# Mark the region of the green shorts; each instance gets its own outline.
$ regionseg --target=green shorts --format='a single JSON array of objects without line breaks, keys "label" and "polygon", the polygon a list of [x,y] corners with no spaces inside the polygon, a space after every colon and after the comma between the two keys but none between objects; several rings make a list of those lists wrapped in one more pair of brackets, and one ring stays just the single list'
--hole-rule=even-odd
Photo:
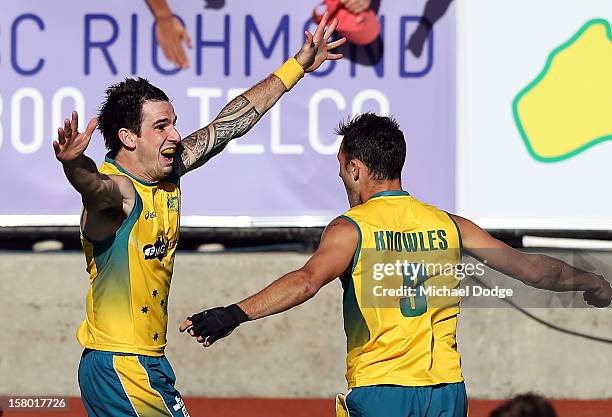
[{"label": "green shorts", "polygon": [[164,356],[156,357],[92,350],[86,349],[82,355],[78,374],[82,400],[90,417],[185,417],[189,416],[179,393],[174,386],[175,378],[174,373],[168,361]]},{"label": "green shorts", "polygon": [[337,405],[337,417],[467,417],[467,397],[464,382],[459,383],[445,384],[433,386],[409,387],[390,385],[381,385],[353,388],[345,395],[338,396]]}]

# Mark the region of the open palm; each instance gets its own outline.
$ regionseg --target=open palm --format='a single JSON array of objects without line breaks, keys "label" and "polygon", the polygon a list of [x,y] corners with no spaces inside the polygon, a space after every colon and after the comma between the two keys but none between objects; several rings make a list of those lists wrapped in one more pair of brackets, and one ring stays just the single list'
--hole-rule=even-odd
[{"label": "open palm", "polygon": [[78,114],[73,110],[71,120],[65,119],[63,127],[58,128],[58,140],[53,142],[53,146],[56,157],[62,163],[74,160],[85,152],[97,125],[97,118],[92,118],[87,125],[85,132],[81,133],[78,132]]},{"label": "open palm", "polygon": [[346,39],[342,38],[332,42],[328,42],[338,23],[337,19],[333,19],[329,27],[325,28],[328,20],[328,14],[326,13],[316,29],[314,35],[307,31],[305,32],[306,40],[300,51],[295,56],[296,60],[300,63],[307,73],[314,71],[320,67],[322,63],[328,60],[337,60],[342,59],[343,55],[338,53],[330,53],[331,50],[345,43]]}]

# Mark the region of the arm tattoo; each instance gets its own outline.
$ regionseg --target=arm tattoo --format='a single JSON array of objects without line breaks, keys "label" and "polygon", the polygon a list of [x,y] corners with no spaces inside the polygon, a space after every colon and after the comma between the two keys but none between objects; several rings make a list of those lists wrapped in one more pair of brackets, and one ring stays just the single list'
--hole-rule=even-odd
[{"label": "arm tattoo", "polygon": [[[270,105],[258,103],[258,107],[264,106],[263,112],[258,111],[255,104],[242,94],[229,102],[211,124],[193,133],[183,140],[179,146],[181,158],[175,158],[177,172],[181,175],[202,165],[219,153],[226,147],[230,140],[237,138],[243,135],[253,127],[265,112],[276,100],[272,101]],[[263,82],[253,88],[266,84]]]},{"label": "arm tattoo", "polygon": [[215,131],[215,143],[214,148],[225,145],[230,140],[241,136],[247,132],[255,123],[258,119],[260,115],[253,105],[251,109],[242,115],[235,119],[221,122],[217,122],[213,124]]},{"label": "arm tattoo", "polygon": [[248,99],[242,95],[240,95],[233,100],[227,105],[223,108],[221,112],[217,118],[221,118],[225,117],[230,116],[238,112],[244,108],[250,103]]},{"label": "arm tattoo", "polygon": [[210,132],[208,126],[207,126],[193,133],[182,141],[181,144],[183,148],[181,155],[182,162],[185,168],[189,169],[199,159],[206,153],[210,142]]}]

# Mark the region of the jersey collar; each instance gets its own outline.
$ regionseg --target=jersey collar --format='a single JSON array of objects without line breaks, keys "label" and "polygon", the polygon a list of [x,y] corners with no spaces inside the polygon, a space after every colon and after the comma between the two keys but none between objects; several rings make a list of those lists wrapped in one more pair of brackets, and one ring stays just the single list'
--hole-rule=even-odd
[{"label": "jersey collar", "polygon": [[373,194],[370,198],[371,199],[378,197],[400,196],[407,196],[411,195],[407,192],[403,190],[386,190],[388,191],[384,191]]}]

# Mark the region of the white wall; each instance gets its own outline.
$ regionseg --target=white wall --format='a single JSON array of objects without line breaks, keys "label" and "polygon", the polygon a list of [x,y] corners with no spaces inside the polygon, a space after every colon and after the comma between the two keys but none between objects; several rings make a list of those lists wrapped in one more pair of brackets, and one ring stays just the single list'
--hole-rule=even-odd
[{"label": "white wall", "polygon": [[[228,304],[248,295],[278,276],[303,264],[307,255],[289,253],[204,255],[179,253],[170,297],[168,357],[177,375],[177,386],[186,396],[237,397],[329,397],[345,389],[344,373],[345,345],[341,317],[341,287],[337,281],[323,289],[314,299],[290,312],[242,326],[230,337],[206,351],[178,332],[171,333],[186,316],[203,308]],[[81,349],[74,337],[75,329],[83,318],[87,283],[83,254],[33,254],[0,252],[0,282],[0,395],[17,394],[79,395],[76,374]],[[504,398],[517,393],[533,390],[557,398],[606,398],[611,395],[609,373],[612,366],[612,346],[582,340],[544,328],[511,309],[480,309],[464,308],[460,316],[459,343],[469,395],[475,398]],[[570,328],[612,338],[612,310],[575,309],[534,309],[535,314]]]}]

